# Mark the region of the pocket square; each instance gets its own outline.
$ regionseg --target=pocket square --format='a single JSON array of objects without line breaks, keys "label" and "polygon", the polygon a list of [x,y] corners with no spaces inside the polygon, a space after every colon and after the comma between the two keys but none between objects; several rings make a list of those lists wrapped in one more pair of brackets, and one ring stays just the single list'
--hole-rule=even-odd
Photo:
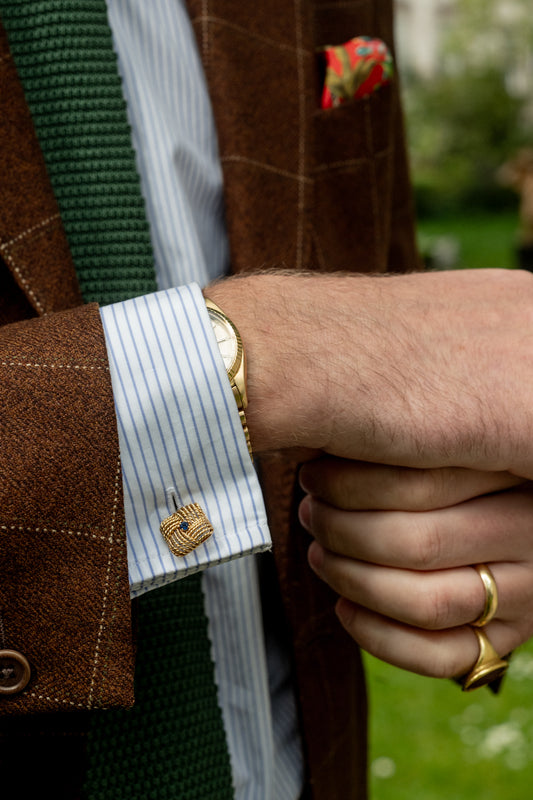
[{"label": "pocket square", "polygon": [[390,50],[382,40],[360,35],[341,45],[323,47],[321,54],[325,74],[321,102],[321,109],[334,108],[351,100],[367,97],[382,86],[390,82],[393,74],[393,60]]}]

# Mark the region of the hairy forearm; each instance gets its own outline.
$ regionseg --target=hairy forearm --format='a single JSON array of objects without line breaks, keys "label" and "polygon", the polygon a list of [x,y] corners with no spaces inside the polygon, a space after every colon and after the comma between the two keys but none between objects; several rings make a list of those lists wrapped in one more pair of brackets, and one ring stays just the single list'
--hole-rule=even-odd
[{"label": "hairy forearm", "polygon": [[278,275],[256,275],[223,281],[207,289],[207,293],[234,321],[241,332],[248,358],[248,420],[255,450],[302,446],[350,458],[419,467],[461,466],[514,471],[529,477],[533,472],[533,342],[533,277],[527,274],[488,270],[393,277]]},{"label": "hairy forearm", "polygon": [[[365,441],[373,437],[373,410],[377,395],[382,395],[382,379],[379,372],[387,373],[386,347],[382,333],[383,322],[379,320],[380,290],[377,277],[336,274],[318,276],[305,273],[269,273],[226,279],[207,288],[206,294],[218,304],[237,325],[245,346],[248,367],[247,386],[249,403],[247,417],[255,451],[280,449],[293,446],[337,451],[345,445],[349,457],[357,456]],[[341,427],[349,429],[349,439],[342,443]]]},{"label": "hairy forearm", "polygon": [[323,389],[316,381],[322,371],[323,380],[327,380],[322,359],[321,344],[316,341],[320,324],[320,313],[325,317],[325,308],[316,307],[325,300],[322,295],[317,296],[317,281],[309,276],[262,274],[223,280],[207,288],[206,294],[226,312],[238,328],[244,343],[247,361],[247,385],[248,401],[247,418],[254,450],[258,452],[295,446],[321,448],[325,442],[325,432],[321,421],[325,416]]}]

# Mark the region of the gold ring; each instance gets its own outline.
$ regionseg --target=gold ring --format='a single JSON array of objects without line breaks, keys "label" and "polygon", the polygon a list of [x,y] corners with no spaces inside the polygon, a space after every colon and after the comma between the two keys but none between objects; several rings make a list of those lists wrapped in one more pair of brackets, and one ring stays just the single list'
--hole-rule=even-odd
[{"label": "gold ring", "polygon": [[496,652],[485,633],[480,628],[472,628],[478,640],[479,646],[479,656],[471,671],[460,680],[463,691],[470,691],[491,684],[501,678],[504,674],[508,667],[508,661],[501,658]]},{"label": "gold ring", "polygon": [[485,604],[482,612],[478,618],[470,624],[479,628],[485,626],[494,616],[498,607],[498,593],[496,583],[492,573],[488,566],[484,564],[478,564],[473,566],[482,579],[485,590]]}]

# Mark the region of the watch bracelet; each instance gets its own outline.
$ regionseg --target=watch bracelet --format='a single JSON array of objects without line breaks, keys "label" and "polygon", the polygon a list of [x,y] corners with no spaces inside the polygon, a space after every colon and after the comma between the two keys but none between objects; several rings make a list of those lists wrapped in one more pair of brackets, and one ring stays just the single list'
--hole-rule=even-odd
[{"label": "watch bracelet", "polygon": [[[253,452],[250,435],[245,413],[245,409],[247,406],[247,400],[246,396],[243,397],[234,379],[227,373],[237,407],[242,428],[244,433],[248,451],[251,459],[253,463]],[[241,352],[243,360],[245,359],[244,348],[240,334],[236,326],[217,304],[209,298],[205,298],[207,308],[212,310],[218,315],[222,316],[228,322],[235,334],[239,348]]]}]

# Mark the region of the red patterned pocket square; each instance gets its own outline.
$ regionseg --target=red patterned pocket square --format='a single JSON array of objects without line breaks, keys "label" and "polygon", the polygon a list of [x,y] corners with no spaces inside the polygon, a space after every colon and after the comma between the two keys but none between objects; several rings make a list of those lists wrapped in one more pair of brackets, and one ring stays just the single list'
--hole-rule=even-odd
[{"label": "red patterned pocket square", "polygon": [[321,102],[321,107],[325,109],[334,108],[351,100],[367,97],[378,88],[390,82],[393,74],[393,60],[390,50],[382,40],[363,36],[359,36],[341,45],[324,47],[321,52],[325,73]]}]

